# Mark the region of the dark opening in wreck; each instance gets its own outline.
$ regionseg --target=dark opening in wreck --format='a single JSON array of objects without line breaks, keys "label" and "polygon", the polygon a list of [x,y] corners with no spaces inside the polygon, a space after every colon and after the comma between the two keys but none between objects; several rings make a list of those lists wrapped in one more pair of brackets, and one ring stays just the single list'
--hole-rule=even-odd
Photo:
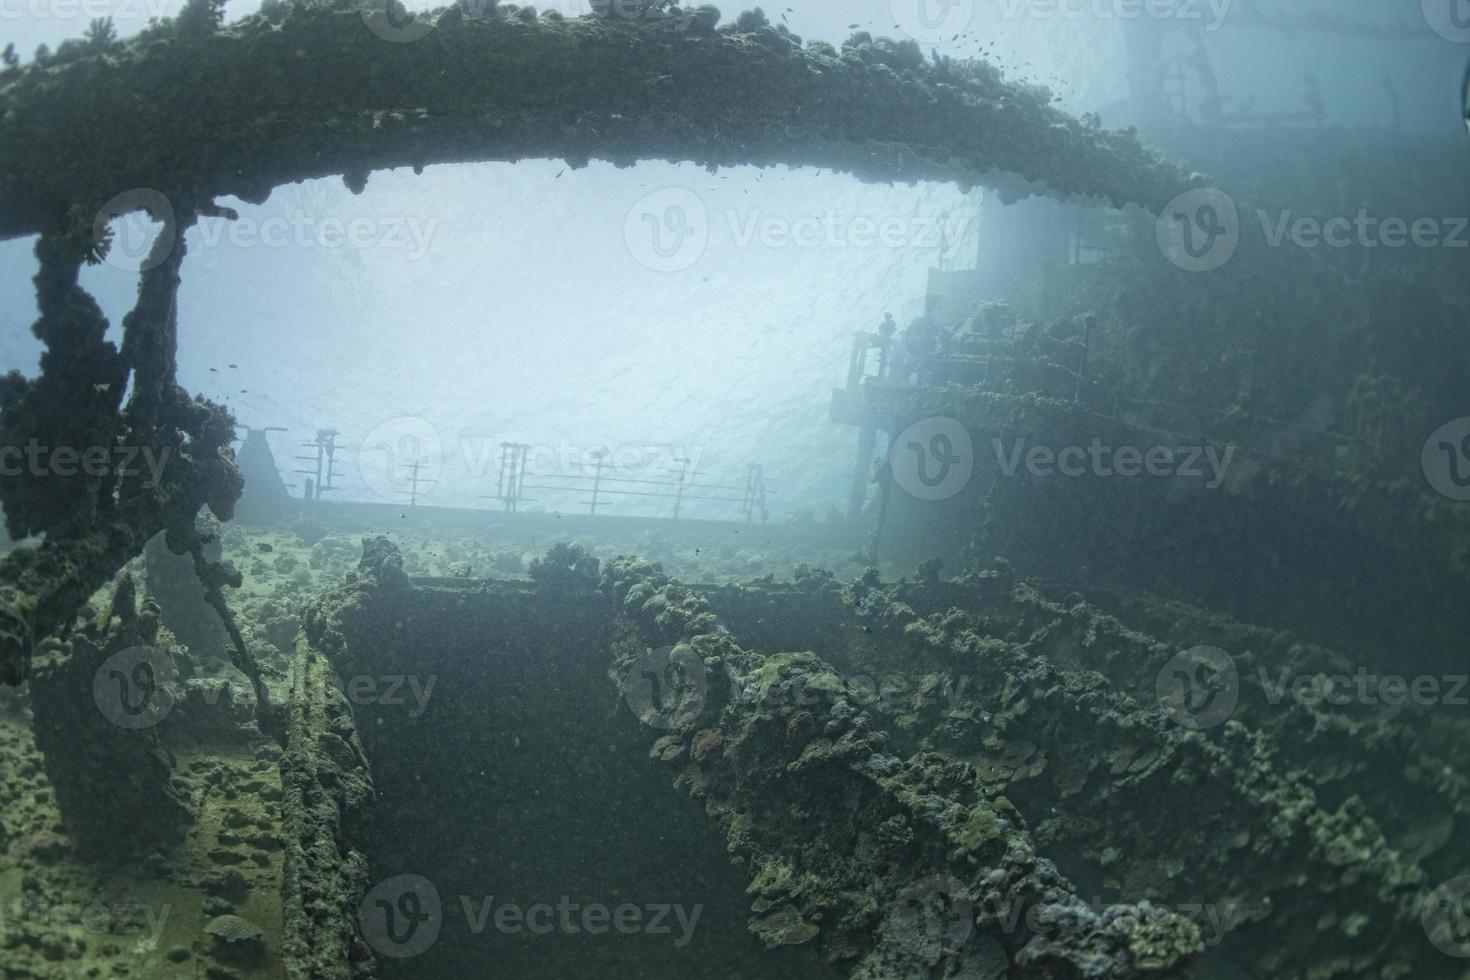
[{"label": "dark opening in wreck", "polygon": [[[365,855],[369,883],[353,921],[380,958],[380,977],[448,978],[486,969],[522,977],[724,977],[747,974],[775,977],[834,977],[809,948],[772,954],[747,930],[746,873],[728,859],[718,828],[704,819],[699,803],[678,792],[649,751],[649,738],[607,677],[616,607],[597,592],[487,583],[473,586],[388,589],[355,599],[353,608],[313,618],[312,641],[335,651],[326,661],[338,677],[360,679],[338,683],[349,704],[373,788],[373,798],[347,820],[349,846]],[[403,897],[416,891],[419,925],[406,915]],[[391,678],[369,692],[363,678]]]}]

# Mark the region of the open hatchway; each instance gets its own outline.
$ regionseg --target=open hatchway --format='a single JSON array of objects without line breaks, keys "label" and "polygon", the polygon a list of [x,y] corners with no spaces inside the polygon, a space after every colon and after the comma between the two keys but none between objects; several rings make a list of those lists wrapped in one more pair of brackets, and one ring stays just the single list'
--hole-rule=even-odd
[{"label": "open hatchway", "polygon": [[504,582],[457,588],[378,589],[322,636],[372,774],[373,795],[351,822],[348,837],[366,859],[366,888],[355,916],[361,939],[376,954],[378,977],[435,980],[466,975],[525,978],[583,976],[618,978],[836,977],[809,946],[767,950],[748,929],[747,874],[731,862],[719,829],[704,817],[700,803],[677,790],[649,751],[647,731],[605,677],[617,610],[607,596],[594,591]]},{"label": "open hatchway", "polygon": [[[1051,977],[1103,962],[1108,977],[1140,977],[1182,968],[1196,953],[1197,934],[1187,920],[1162,908],[1124,904],[1089,910],[1035,846],[1008,802],[985,794],[971,767],[916,753],[887,754],[886,718],[853,708],[832,684],[813,704],[804,688],[830,671],[812,654],[764,654],[739,647],[705,592],[680,586],[640,559],[613,559],[605,570],[574,547],[558,546],[533,570],[534,588],[480,583],[453,588],[415,587],[403,573],[398,550],[383,538],[368,540],[357,580],[311,604],[299,647],[286,764],[286,947],[312,961],[299,977],[439,977],[466,970],[509,976],[901,976]],[[975,913],[969,891],[977,885],[992,904],[1056,921],[1019,929],[1001,914]],[[585,911],[603,904],[629,934],[589,935]],[[381,683],[416,677],[407,687],[433,695],[414,706],[382,695]],[[528,927],[534,913],[540,929],[578,929],[552,950]],[[673,934],[637,930],[670,905]]]},{"label": "open hatchway", "polygon": [[[250,893],[259,899],[283,881],[280,942],[271,919],[268,963],[292,980],[362,980],[451,976],[829,976],[1054,980],[1101,962],[1100,978],[1291,976],[1338,955],[1440,978],[1453,965],[1417,942],[1416,867],[1428,860],[1463,861],[1461,788],[1421,775],[1444,770],[1443,749],[1410,719],[1373,723],[1364,707],[1274,706],[1257,664],[1287,664],[1300,675],[1349,669],[1333,651],[1155,598],[1052,596],[1001,569],[944,582],[929,565],[916,582],[848,581],[807,569],[789,581],[686,587],[640,558],[597,562],[575,546],[559,546],[533,566],[531,581],[409,579],[397,548],[369,538],[356,573],[309,604],[293,665],[279,804],[283,860],[268,859]],[[1161,700],[1155,685],[1205,623],[1237,653],[1237,705],[1219,728],[1190,728],[1186,702]],[[214,962],[212,977],[265,975]],[[1342,917],[1320,929],[1324,894]],[[190,693],[174,714],[187,724],[197,705]],[[254,781],[277,754],[263,746]],[[128,625],[118,600],[108,621]],[[64,678],[47,662],[38,679]]]},{"label": "open hatchway", "polygon": [[[1435,766],[1435,749],[1405,726],[1380,743],[1352,727],[1361,709],[1341,708],[1334,760],[1309,789],[1295,770],[1328,756],[1296,737],[1309,709],[1275,710],[1243,657],[1231,739],[1188,738],[1190,706],[1151,692],[1180,637],[1143,633],[1076,595],[1058,603],[1001,570],[943,583],[927,568],[918,583],[882,584],[874,574],[845,585],[818,571],[778,585],[685,587],[641,559],[614,559],[604,568],[574,547],[555,548],[524,583],[413,584],[387,539],[368,540],[356,580],[312,603],[298,650],[290,745],[287,753],[287,945],[320,955],[308,977],[440,977],[471,969],[488,975],[973,977],[1170,976],[1290,975],[1334,954],[1436,974],[1439,963],[1409,940],[1421,923],[1402,895],[1427,847],[1445,854],[1461,846],[1406,810],[1443,816],[1458,810],[1456,790],[1415,784],[1412,769]],[[1340,656],[1275,633],[1232,624],[1239,647],[1315,670],[1342,668]],[[1321,893],[1375,930],[1317,929]],[[1342,848],[1377,839],[1372,866],[1341,874]],[[1188,632],[1207,614],[1173,607],[1170,628]],[[1158,629],[1147,608],[1118,606],[1130,622]],[[335,841],[329,865],[308,860],[326,833]]]}]

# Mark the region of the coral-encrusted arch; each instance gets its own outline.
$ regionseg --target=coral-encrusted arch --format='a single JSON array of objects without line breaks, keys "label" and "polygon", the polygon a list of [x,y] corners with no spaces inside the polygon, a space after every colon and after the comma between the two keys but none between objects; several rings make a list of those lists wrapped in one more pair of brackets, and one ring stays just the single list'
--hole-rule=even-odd
[{"label": "coral-encrusted arch", "polygon": [[[280,184],[338,174],[359,191],[376,168],[549,157],[630,165],[647,158],[706,165],[812,165],[875,181],[943,181],[996,187],[1008,194],[1076,195],[1156,208],[1186,187],[1189,179],[1123,133],[1109,133],[1052,109],[1046,90],[1006,83],[989,65],[926,58],[917,45],[857,35],[842,50],[801,40],[752,13],[721,29],[714,8],[653,10],[569,19],[471,1],[419,18],[340,3],[280,2],[225,29],[212,26],[207,0],[191,0],[192,13],[120,43],[103,31],[64,45],[44,62],[0,71],[0,238],[40,234],[37,335],[47,344],[41,377],[0,379],[0,445],[144,445],[175,450],[160,488],[128,478],[15,480],[0,491],[12,535],[47,534],[42,547],[13,553],[0,566],[0,682],[24,679],[34,642],[58,628],[160,530],[177,549],[191,551],[215,591],[230,573],[203,561],[192,524],[202,505],[227,517],[241,487],[229,453],[233,422],[223,408],[191,397],[174,383],[176,298],[185,230],[222,195],[262,202]],[[120,352],[103,339],[107,322],[76,280],[80,264],[106,249],[97,215],[120,195],[126,200],[166,199],[178,222],[145,271]],[[255,675],[243,643],[236,643],[240,667]],[[129,375],[134,394],[121,404]]]}]

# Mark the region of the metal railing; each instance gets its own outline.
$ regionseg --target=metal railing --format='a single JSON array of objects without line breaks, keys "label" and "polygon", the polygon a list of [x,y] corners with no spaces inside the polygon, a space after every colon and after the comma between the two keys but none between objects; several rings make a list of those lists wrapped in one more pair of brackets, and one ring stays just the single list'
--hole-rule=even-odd
[{"label": "metal railing", "polygon": [[667,479],[622,475],[609,461],[610,452],[604,448],[591,453],[591,465],[573,464],[574,472],[532,474],[527,464],[530,444],[502,443],[496,493],[482,498],[498,501],[507,512],[518,512],[525,503],[545,502],[545,498],[527,496],[527,490],[557,497],[576,497],[575,505],[587,508],[589,515],[594,516],[623,499],[667,500],[673,502],[673,519],[681,519],[689,502],[737,503],[747,523],[765,522],[769,519],[768,500],[773,493],[760,464],[747,464],[745,485],[697,482],[695,478],[703,474],[691,470],[692,461],[686,457],[674,457],[679,468],[676,475]]}]

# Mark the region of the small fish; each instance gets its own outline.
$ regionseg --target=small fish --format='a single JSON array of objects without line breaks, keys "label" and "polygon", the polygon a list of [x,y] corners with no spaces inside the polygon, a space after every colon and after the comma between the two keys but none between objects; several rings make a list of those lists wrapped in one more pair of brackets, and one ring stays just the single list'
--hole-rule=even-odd
[{"label": "small fish", "polygon": [[257,545],[257,550],[261,553],[272,553],[274,550],[273,545],[263,542]]},{"label": "small fish", "polygon": [[238,369],[238,368],[237,364],[231,363],[227,366],[231,369]]},{"label": "small fish", "polygon": [[1470,65],[1467,68],[1462,88],[1462,109],[1467,129],[1470,133]]},{"label": "small fish", "polygon": [[208,370],[213,373],[218,373],[218,369],[211,366]]}]

